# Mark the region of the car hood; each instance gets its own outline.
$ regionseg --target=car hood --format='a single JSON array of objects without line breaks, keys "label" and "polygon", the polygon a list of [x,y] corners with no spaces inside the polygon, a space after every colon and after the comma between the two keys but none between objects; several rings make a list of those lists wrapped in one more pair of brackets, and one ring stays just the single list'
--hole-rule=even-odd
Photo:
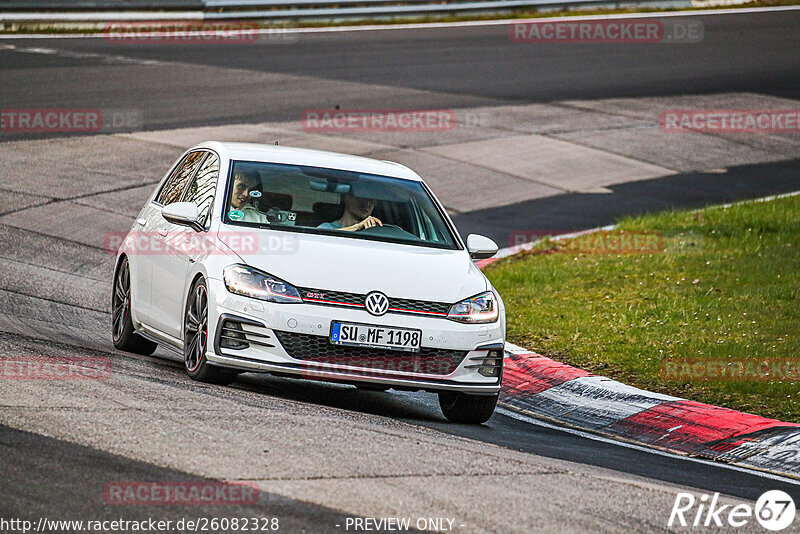
[{"label": "car hood", "polygon": [[351,238],[236,227],[225,228],[226,236],[230,231],[246,234],[257,239],[259,247],[231,247],[242,262],[280,278],[298,287],[331,291],[341,291],[365,294],[371,291],[380,291],[391,297],[454,303],[489,289],[488,281],[471,260],[466,250],[447,250]]}]

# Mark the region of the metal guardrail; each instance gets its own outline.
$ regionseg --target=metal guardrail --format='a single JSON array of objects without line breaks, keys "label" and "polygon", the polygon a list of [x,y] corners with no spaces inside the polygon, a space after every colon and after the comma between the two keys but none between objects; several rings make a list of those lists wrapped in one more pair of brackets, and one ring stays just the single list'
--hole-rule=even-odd
[{"label": "metal guardrail", "polygon": [[19,12],[26,11],[48,10],[69,11],[84,11],[88,10],[103,11],[148,10],[179,10],[196,9],[201,10],[205,8],[204,0],[71,0],[0,0],[0,13],[15,11]]},{"label": "metal guardrail", "polygon": [[0,0],[0,23],[96,23],[112,21],[197,20],[249,20],[370,18],[434,14],[442,15],[469,12],[501,12],[524,8],[602,6],[616,7],[620,6],[685,7],[691,6],[691,0],[461,0],[457,1],[423,0],[80,0],[73,2],[50,0],[28,0],[18,1]]},{"label": "metal guardrail", "polygon": [[[356,0],[349,2],[331,0],[325,3],[336,4],[340,7],[321,7],[294,9],[247,11],[247,17],[262,19],[289,18],[299,18],[311,16],[332,18],[361,16],[366,18],[376,16],[397,16],[419,14],[440,14],[487,11],[499,11],[515,9],[526,7],[543,7],[567,4],[564,0],[485,0],[461,2],[435,3],[427,3],[427,0],[404,0],[404,5],[379,5],[342,7],[342,4],[354,3],[358,4],[386,2],[383,0],[372,0],[368,3],[361,0]],[[236,12],[224,12],[220,13],[206,13],[206,19],[213,20],[231,18]],[[585,4],[609,3],[608,0],[579,0],[578,2],[570,1],[568,5]],[[306,0],[299,2],[287,2],[287,4],[300,5]],[[312,1],[306,3],[320,5],[321,3]]]}]

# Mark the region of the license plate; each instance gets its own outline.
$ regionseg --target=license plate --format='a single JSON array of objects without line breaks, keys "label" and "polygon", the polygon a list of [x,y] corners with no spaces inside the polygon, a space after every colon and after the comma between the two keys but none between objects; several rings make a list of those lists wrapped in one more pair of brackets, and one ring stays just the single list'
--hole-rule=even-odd
[{"label": "license plate", "polygon": [[422,336],[420,330],[370,325],[365,324],[332,322],[331,327],[330,342],[336,345],[365,347],[369,348],[394,350],[410,352],[419,352]]}]

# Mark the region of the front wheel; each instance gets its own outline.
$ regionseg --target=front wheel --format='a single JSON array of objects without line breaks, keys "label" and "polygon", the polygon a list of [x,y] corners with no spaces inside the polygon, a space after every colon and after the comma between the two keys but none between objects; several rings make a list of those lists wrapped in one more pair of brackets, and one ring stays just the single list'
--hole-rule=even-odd
[{"label": "front wheel", "polygon": [[228,371],[212,365],[207,361],[206,354],[208,339],[208,293],[205,281],[201,278],[195,282],[188,296],[184,318],[184,357],[186,370],[191,379],[198,381],[222,385],[226,385],[234,381],[237,373]]},{"label": "front wheel", "polygon": [[439,401],[442,412],[449,421],[457,423],[474,424],[481,424],[487,421],[492,415],[495,409],[499,395],[491,395],[487,396],[464,394],[466,393],[439,392]]}]

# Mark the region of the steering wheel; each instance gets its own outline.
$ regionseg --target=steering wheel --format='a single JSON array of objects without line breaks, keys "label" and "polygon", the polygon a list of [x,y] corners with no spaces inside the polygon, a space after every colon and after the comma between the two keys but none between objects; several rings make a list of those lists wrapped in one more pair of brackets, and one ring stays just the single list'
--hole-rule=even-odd
[{"label": "steering wheel", "polygon": [[369,235],[382,236],[393,238],[408,240],[420,241],[420,238],[396,225],[392,224],[385,224],[382,226],[376,226],[362,230],[360,231],[371,234]]},{"label": "steering wheel", "polygon": [[358,231],[364,232],[369,231],[373,231],[377,229],[386,228],[391,228],[399,230],[403,232],[406,232],[402,228],[396,225],[392,224],[388,224],[384,223],[383,225],[376,225],[372,227],[368,228],[364,228]]}]

